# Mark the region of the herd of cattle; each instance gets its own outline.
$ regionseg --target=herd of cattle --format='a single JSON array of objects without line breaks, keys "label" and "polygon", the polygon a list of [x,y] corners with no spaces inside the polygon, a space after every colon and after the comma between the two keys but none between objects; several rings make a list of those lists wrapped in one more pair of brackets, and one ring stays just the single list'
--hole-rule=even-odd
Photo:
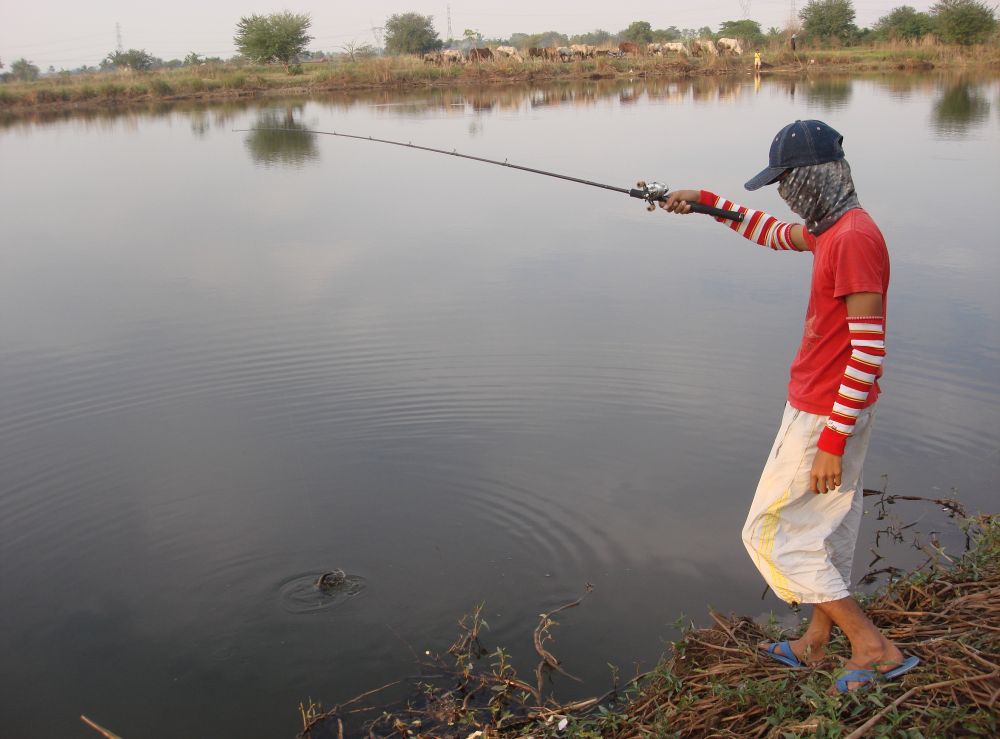
[{"label": "herd of cattle", "polygon": [[424,62],[442,65],[509,59],[523,63],[525,58],[567,62],[598,57],[620,57],[649,55],[662,56],[670,55],[689,56],[717,56],[725,54],[743,55],[744,51],[738,39],[731,38],[721,38],[716,41],[709,39],[693,39],[686,42],[675,42],[640,44],[622,41],[616,49],[580,44],[544,48],[532,47],[522,51],[510,46],[471,48],[466,52],[456,49],[450,49],[424,54]]}]

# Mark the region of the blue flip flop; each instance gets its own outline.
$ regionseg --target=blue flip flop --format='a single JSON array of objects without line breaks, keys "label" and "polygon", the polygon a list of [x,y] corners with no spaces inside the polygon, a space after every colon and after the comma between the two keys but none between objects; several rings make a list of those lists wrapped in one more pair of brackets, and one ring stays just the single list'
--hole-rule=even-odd
[{"label": "blue flip flop", "polygon": [[769,644],[766,650],[766,654],[775,660],[792,668],[799,668],[804,667],[803,663],[796,657],[788,641]]},{"label": "blue flip flop", "polygon": [[850,692],[849,683],[863,683],[857,690],[883,680],[892,680],[903,675],[918,665],[921,660],[916,656],[910,656],[899,665],[891,670],[884,672],[871,669],[864,669],[850,670],[842,674],[835,682],[836,690],[841,694]]}]

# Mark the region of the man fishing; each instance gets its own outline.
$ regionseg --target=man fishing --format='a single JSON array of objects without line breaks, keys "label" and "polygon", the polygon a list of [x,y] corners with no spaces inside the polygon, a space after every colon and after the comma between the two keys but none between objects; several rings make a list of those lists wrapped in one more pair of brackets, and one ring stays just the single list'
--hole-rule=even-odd
[{"label": "man fishing", "polygon": [[787,603],[813,604],[812,619],[799,639],[760,645],[766,655],[793,668],[821,661],[835,624],[850,640],[851,655],[831,691],[844,693],[875,681],[896,678],[915,667],[920,659],[906,656],[878,630],[850,594],[851,568],[863,509],[862,467],[868,448],[884,355],[885,308],[890,268],[886,244],[874,221],[860,206],[839,133],[822,121],[808,120],[788,124],[775,137],[770,147],[769,166],[744,185],[750,191],[778,182],[778,194],[805,223],[785,223],[768,214],[737,205],[705,190],[673,191],[659,206],[670,212],[684,214],[696,203],[743,212],[743,222],[716,218],[747,239],[775,250],[811,252],[814,258],[810,294],[802,343],[791,367],[787,400],[781,425],[762,474],[742,534],[750,556],[774,592]]}]

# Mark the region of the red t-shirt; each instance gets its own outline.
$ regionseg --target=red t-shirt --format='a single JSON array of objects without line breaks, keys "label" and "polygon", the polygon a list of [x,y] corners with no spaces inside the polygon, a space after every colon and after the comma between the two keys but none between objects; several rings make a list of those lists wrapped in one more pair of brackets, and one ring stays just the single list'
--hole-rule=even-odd
[{"label": "red t-shirt", "polygon": [[[852,350],[849,332],[845,296],[858,292],[881,293],[885,305],[890,273],[890,266],[887,248],[881,232],[865,210],[858,208],[849,211],[817,238],[806,232],[814,258],[810,295],[802,343],[791,367],[787,398],[793,407],[812,414],[828,415],[831,411]],[[868,396],[866,406],[874,403],[880,393],[877,379]]]}]

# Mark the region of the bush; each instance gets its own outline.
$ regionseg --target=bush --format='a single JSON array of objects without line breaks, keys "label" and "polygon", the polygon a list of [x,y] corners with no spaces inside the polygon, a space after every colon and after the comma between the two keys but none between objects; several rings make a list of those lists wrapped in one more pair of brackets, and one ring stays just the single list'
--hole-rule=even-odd
[{"label": "bush", "polygon": [[242,89],[246,87],[247,77],[241,73],[226,75],[221,81],[223,89]]},{"label": "bush", "polygon": [[173,94],[174,90],[169,83],[162,79],[153,79],[150,84],[154,94],[160,96],[167,96]]},{"label": "bush", "polygon": [[937,33],[944,42],[969,45],[985,42],[992,34],[997,25],[994,10],[978,0],[941,0],[932,7],[931,11]]},{"label": "bush", "polygon": [[101,84],[98,88],[98,93],[104,98],[115,99],[124,96],[126,89],[123,85],[109,82]]}]

